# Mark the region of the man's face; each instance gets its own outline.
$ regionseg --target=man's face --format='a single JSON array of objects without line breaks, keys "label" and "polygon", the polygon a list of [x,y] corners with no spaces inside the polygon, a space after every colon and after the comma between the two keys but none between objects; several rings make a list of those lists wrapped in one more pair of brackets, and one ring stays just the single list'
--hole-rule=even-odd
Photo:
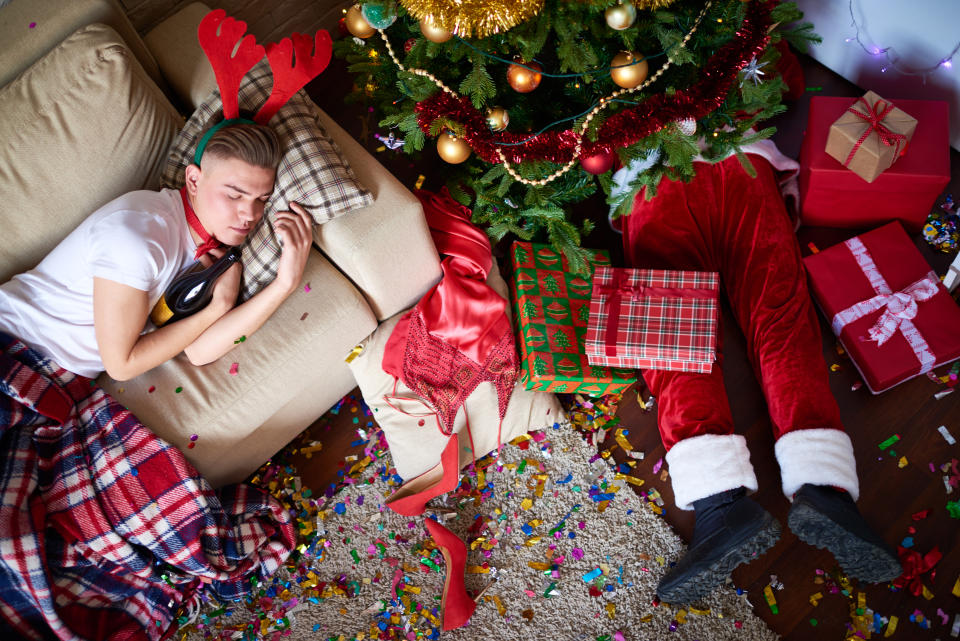
[{"label": "man's face", "polygon": [[204,157],[201,169],[192,164],[187,173],[188,190],[193,198],[195,211],[205,229],[222,243],[232,246],[240,245],[261,220],[265,204],[274,188],[275,170],[255,166],[234,158]]}]

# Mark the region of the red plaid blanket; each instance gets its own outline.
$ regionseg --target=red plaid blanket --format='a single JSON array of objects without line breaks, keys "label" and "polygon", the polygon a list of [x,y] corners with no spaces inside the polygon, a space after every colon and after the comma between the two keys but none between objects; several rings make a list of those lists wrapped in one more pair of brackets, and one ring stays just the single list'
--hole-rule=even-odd
[{"label": "red plaid blanket", "polygon": [[175,447],[161,440],[91,380],[60,369],[16,339],[0,332],[0,616],[0,638],[61,639],[160,639],[169,631],[178,607],[206,583],[221,599],[237,599],[248,593],[251,574],[269,575],[281,565],[295,545],[294,531],[289,514],[273,497],[243,484],[215,492]]}]

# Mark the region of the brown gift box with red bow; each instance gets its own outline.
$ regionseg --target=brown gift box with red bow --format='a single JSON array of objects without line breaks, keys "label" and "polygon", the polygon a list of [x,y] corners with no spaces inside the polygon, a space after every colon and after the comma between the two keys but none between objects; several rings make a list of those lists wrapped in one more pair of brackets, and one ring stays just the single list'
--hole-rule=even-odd
[{"label": "brown gift box with red bow", "polygon": [[825,152],[869,183],[873,182],[882,172],[891,167],[898,158],[905,152],[917,126],[917,120],[874,92],[869,90],[863,97],[857,99],[830,127]]}]

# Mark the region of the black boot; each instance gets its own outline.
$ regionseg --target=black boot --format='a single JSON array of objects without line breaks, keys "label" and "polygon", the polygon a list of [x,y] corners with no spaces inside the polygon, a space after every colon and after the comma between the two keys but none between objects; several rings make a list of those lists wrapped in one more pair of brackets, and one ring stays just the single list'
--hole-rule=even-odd
[{"label": "black boot", "polygon": [[804,484],[796,494],[788,516],[788,525],[798,538],[813,546],[829,550],[848,576],[872,583],[890,581],[901,575],[902,569],[895,551],[882,540],[863,519],[849,494],[827,486]]},{"label": "black boot", "polygon": [[686,553],[661,580],[657,588],[657,595],[661,600],[671,604],[686,604],[705,596],[724,581],[734,568],[755,558],[773,546],[779,538],[782,529],[774,517],[746,495],[744,487],[719,493],[694,502],[696,519],[693,537]]}]

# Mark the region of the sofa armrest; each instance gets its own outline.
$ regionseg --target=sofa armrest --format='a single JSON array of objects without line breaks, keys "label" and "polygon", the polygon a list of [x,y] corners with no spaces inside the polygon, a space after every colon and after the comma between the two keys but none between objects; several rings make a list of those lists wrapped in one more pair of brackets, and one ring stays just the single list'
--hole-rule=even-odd
[{"label": "sofa armrest", "polygon": [[322,126],[339,148],[359,180],[375,196],[373,205],[340,216],[314,228],[314,239],[320,248],[354,284],[363,294],[379,320],[384,320],[416,303],[442,276],[439,258],[418,199],[363,147],[325,113],[317,108]]},{"label": "sofa armrest", "polygon": [[161,23],[144,36],[144,41],[156,60],[160,71],[168,84],[176,95],[186,113],[192,113],[217,87],[214,72],[199,43],[197,36],[197,29],[202,19],[211,9],[200,1],[188,5]]}]

